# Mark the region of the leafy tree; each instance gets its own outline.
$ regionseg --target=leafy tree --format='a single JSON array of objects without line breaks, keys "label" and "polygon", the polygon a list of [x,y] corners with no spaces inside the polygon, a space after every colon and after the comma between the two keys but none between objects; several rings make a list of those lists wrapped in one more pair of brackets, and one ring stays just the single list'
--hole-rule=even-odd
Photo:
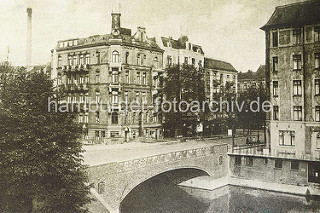
[{"label": "leafy tree", "polygon": [[[243,130],[243,133],[246,129],[248,134],[250,133],[252,129],[260,130],[263,125],[264,127],[266,118],[266,114],[267,113],[262,110],[262,105],[267,99],[266,89],[264,85],[260,83],[256,85],[251,85],[248,89],[240,93],[239,96],[238,100],[239,106],[243,101],[244,103],[244,108],[239,112],[237,112],[238,124]],[[250,104],[254,101],[258,101],[259,98],[259,106],[257,104],[252,104],[252,106],[253,110],[257,110],[258,108],[260,109],[256,112],[251,110],[250,108]]]},{"label": "leafy tree", "polygon": [[[191,65],[182,64],[184,65],[179,65],[171,66],[166,69],[166,74],[164,77],[164,86],[163,93],[166,100],[172,103],[175,99],[178,103],[181,101],[186,101],[190,103],[193,101],[199,101],[200,105],[200,109],[202,109],[202,103],[205,99],[203,72],[202,68],[196,68]],[[171,137],[179,135],[186,135],[188,126],[192,129],[192,133],[195,134],[195,125],[197,121],[203,116],[203,112],[191,112],[189,107],[189,111],[186,112],[182,112],[178,110],[174,113],[173,109],[169,112],[165,113],[165,120],[163,125],[167,134],[167,136]],[[176,104],[176,108],[178,109],[178,104]],[[186,106],[183,104],[182,108]]]},{"label": "leafy tree", "polygon": [[53,83],[45,73],[32,73],[20,72],[13,78],[8,78],[0,91],[0,178],[0,212],[86,212],[85,205],[91,200],[88,198],[89,188],[86,184],[87,178],[84,172],[85,167],[82,164],[82,146],[77,140],[81,133],[81,128],[75,121],[76,112],[63,112],[59,111],[60,104],[56,112],[54,104],[48,105],[48,98],[57,101],[62,97],[62,94],[56,92],[53,87]]}]

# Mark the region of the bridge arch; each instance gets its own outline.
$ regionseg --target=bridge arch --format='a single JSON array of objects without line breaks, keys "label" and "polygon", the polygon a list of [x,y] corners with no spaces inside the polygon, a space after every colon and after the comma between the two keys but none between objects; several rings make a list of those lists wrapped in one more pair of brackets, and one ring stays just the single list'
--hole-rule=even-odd
[{"label": "bridge arch", "polygon": [[[183,167],[168,168],[164,168],[156,172],[150,173],[146,175],[142,178],[132,182],[132,183],[128,185],[121,197],[120,202],[120,203],[127,197],[130,192],[140,185],[153,178],[160,175],[167,173],[176,171],[180,171],[188,169],[192,169],[195,171],[201,171],[203,175],[210,176],[212,175],[210,171],[209,172],[206,168],[202,168],[197,166],[181,166]],[[198,176],[200,176],[199,174]]]},{"label": "bridge arch", "polygon": [[[139,187],[143,187],[144,184],[148,184],[155,179],[156,181],[160,181],[156,179],[159,178],[163,180],[161,181],[167,181],[172,184],[177,184],[195,177],[204,176],[210,176],[210,175],[209,171],[206,171],[206,169],[194,166],[185,166],[187,167],[183,167],[161,170],[163,171],[156,173],[158,174],[150,174],[144,177],[144,179],[140,179],[139,182],[135,182],[134,184],[130,185],[130,189],[128,188],[121,198],[120,203],[120,211],[123,207],[123,204],[127,205],[127,199],[131,199],[130,197],[131,193],[136,193],[135,190],[138,189],[140,190]],[[149,188],[144,185],[144,189]],[[154,185],[154,182],[151,182],[152,185]]]}]

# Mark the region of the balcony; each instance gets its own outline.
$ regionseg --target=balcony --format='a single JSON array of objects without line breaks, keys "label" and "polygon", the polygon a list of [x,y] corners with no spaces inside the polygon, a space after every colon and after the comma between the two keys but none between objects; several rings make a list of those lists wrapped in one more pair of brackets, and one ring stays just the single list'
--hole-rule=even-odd
[{"label": "balcony", "polygon": [[123,87],[119,84],[121,83],[110,83],[109,86],[109,92],[111,92],[115,90],[118,90],[118,92],[121,92],[121,87]]}]

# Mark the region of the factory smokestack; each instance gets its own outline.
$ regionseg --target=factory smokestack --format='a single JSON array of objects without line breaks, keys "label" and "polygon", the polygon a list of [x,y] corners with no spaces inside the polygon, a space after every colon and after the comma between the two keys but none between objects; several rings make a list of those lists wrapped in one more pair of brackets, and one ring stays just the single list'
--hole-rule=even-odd
[{"label": "factory smokestack", "polygon": [[28,13],[27,20],[27,37],[26,54],[26,66],[29,67],[31,66],[32,61],[32,8],[27,8],[27,15]]}]

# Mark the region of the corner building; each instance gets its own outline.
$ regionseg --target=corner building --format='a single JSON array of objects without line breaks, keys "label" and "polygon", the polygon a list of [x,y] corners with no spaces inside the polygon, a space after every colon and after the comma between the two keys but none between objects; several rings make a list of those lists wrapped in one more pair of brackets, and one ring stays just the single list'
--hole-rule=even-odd
[{"label": "corner building", "polygon": [[272,110],[268,117],[269,123],[268,128],[270,148],[271,154],[275,156],[289,156],[293,158],[320,160],[320,69],[319,65],[320,55],[320,1],[306,1],[277,7],[267,24],[260,29],[265,30],[266,42],[266,85],[268,89],[269,98],[272,104]]},{"label": "corner building", "polygon": [[[155,38],[148,38],[144,27],[138,27],[137,32],[132,35],[130,29],[122,28],[120,22],[121,13],[112,13],[112,25],[110,34],[100,35],[95,35],[85,38],[81,38],[58,41],[57,47],[52,50],[52,68],[51,75],[56,81],[58,88],[64,88],[67,92],[66,102],[71,103],[79,103],[81,110],[79,117],[79,122],[83,124],[84,134],[83,140],[90,143],[116,143],[138,139],[157,139],[162,138],[162,116],[155,111],[153,105],[159,90],[162,86],[161,78],[163,71],[162,60],[163,52],[156,43]],[[120,101],[137,102],[145,105],[144,109],[137,107],[136,110],[130,110],[123,112],[120,108]],[[102,109],[111,103],[112,110],[88,110],[88,102],[95,102],[103,106]]]}]

